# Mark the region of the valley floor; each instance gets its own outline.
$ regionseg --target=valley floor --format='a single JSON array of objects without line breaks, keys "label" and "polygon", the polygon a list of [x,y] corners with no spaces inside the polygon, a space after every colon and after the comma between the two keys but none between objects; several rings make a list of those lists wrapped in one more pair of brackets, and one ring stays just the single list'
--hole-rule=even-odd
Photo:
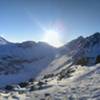
[{"label": "valley floor", "polygon": [[31,92],[27,91],[23,93],[14,92],[4,93],[4,91],[1,91],[0,94],[0,100],[100,100],[100,64],[90,67],[85,67],[85,66],[83,67],[79,66],[79,67],[75,73],[73,73],[72,77],[63,79],[60,81],[57,80],[56,77],[51,80],[48,81],[47,85],[48,86],[43,89],[37,90]]}]

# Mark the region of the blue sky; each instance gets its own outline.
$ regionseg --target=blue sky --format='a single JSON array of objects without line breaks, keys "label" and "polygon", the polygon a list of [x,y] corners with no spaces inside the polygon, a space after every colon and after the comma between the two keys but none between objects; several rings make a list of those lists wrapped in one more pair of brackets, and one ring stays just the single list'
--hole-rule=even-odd
[{"label": "blue sky", "polygon": [[53,29],[55,30],[56,28],[60,31],[61,39],[62,42],[65,43],[81,35],[84,36],[88,36],[94,33],[95,32],[100,32],[100,0],[0,0],[0,35],[7,39],[8,40],[16,42],[20,42],[26,40],[40,41],[42,38],[44,33],[43,28],[49,29]]}]

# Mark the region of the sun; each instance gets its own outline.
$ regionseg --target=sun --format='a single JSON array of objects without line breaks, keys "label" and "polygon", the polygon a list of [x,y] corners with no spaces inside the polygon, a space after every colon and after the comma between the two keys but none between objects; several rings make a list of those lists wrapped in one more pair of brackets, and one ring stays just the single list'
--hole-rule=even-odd
[{"label": "sun", "polygon": [[47,31],[46,31],[43,37],[43,41],[48,43],[53,46],[58,47],[60,47],[62,45],[61,40],[61,38],[58,32],[54,30],[49,30]]}]

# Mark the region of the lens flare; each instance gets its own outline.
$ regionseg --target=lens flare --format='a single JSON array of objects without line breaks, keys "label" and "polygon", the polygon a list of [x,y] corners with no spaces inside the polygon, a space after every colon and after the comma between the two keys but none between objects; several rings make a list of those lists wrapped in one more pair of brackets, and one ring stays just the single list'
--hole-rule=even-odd
[{"label": "lens flare", "polygon": [[46,31],[43,37],[43,41],[48,43],[56,47],[59,47],[63,44],[59,41],[61,41],[60,38],[60,37],[59,33],[53,30],[50,30]]}]

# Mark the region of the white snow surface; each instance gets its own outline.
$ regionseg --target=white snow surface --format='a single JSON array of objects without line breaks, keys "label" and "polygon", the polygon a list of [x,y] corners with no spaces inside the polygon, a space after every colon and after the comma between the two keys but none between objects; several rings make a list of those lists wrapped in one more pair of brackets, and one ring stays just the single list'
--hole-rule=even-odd
[{"label": "white snow surface", "polygon": [[[47,83],[48,87],[43,89],[34,91],[32,92],[28,92],[28,91],[22,94],[18,94],[17,92],[5,93],[1,92],[0,94],[0,98],[1,98],[0,100],[16,100],[16,99],[19,100],[42,100],[40,99],[49,100],[100,100],[100,64],[95,65],[90,67],[84,66],[77,66],[77,69],[75,73],[74,72],[72,77],[63,79],[64,80],[57,81],[56,78],[54,78]],[[45,94],[47,94],[48,92],[49,96],[45,96]]]},{"label": "white snow surface", "polygon": [[[11,43],[2,38],[0,38],[0,88],[4,87],[7,85],[17,84],[18,83],[29,80],[29,79],[34,78],[41,79],[44,75],[51,74],[56,75],[50,78],[49,78],[47,83],[47,87],[43,89],[30,92],[28,91],[23,92],[25,93],[19,94],[18,92],[14,92],[6,93],[5,92],[1,90],[0,93],[0,100],[42,100],[40,99],[49,100],[100,100],[100,64],[95,64],[96,58],[100,53],[100,34],[97,33],[87,38],[80,37],[70,42],[66,45],[65,45],[60,48],[55,48],[45,43],[41,42],[37,43],[30,41],[25,42],[21,43]],[[72,68],[76,71],[72,73],[70,78],[66,77],[61,80],[57,80],[59,75],[62,71],[66,71],[68,68]],[[73,63],[82,57],[86,57],[90,59],[93,59],[89,62],[92,66],[84,65],[86,66],[76,65]],[[49,93],[49,97],[45,96],[46,93]]]}]

